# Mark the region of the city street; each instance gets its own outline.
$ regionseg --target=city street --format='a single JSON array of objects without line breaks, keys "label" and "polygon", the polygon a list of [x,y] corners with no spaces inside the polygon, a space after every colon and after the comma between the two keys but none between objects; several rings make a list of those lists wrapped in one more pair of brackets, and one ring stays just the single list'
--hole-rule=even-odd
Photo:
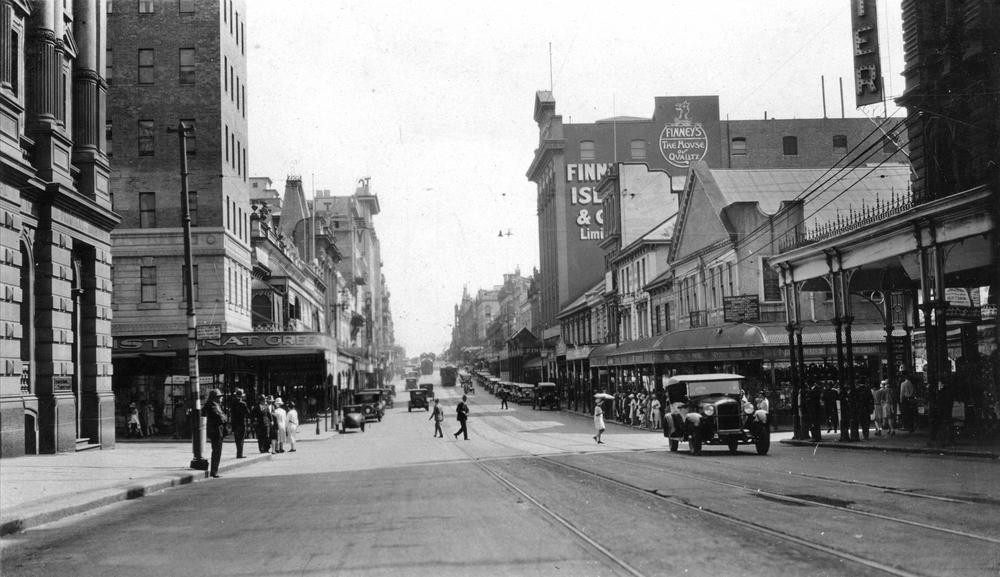
[{"label": "city street", "polygon": [[668,452],[661,435],[612,425],[602,446],[594,444],[590,418],[565,412],[543,412],[516,405],[501,411],[497,399],[482,391],[470,398],[470,440],[454,439],[454,407],[462,391],[435,387],[448,413],[444,439],[434,438],[429,411],[407,412],[404,390],[382,422],[320,442],[300,444],[299,450],[226,473],[225,478],[167,490],[3,538],[3,575],[623,575],[878,575],[996,575],[1000,561],[1000,529],[995,522],[1000,503],[994,460],[773,445],[764,458],[744,446],[736,456],[712,446],[700,457]]}]

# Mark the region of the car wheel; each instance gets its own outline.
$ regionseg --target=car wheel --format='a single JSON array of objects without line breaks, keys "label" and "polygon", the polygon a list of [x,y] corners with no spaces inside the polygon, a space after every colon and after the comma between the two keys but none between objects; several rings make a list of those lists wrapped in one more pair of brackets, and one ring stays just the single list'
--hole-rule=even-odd
[{"label": "car wheel", "polygon": [[677,452],[679,449],[679,441],[675,439],[669,439],[668,444],[669,442],[669,451],[672,452]]},{"label": "car wheel", "polygon": [[768,453],[770,445],[770,431],[764,430],[758,434],[755,440],[755,447],[758,455],[765,455]]},{"label": "car wheel", "polygon": [[734,454],[738,452],[739,444],[738,439],[730,439],[728,442],[728,448],[730,453]]},{"label": "car wheel", "polygon": [[365,425],[363,421],[360,426],[361,433],[365,431]]},{"label": "car wheel", "polygon": [[408,412],[412,412],[412,407],[408,407]]}]

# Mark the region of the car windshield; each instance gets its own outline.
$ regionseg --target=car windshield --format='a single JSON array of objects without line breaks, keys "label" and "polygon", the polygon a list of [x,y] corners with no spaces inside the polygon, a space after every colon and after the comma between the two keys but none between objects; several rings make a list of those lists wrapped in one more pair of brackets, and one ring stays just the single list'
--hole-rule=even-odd
[{"label": "car windshield", "polygon": [[687,390],[688,396],[699,396],[716,394],[737,395],[741,394],[740,382],[737,380],[720,380],[718,381],[705,381],[687,382]]}]

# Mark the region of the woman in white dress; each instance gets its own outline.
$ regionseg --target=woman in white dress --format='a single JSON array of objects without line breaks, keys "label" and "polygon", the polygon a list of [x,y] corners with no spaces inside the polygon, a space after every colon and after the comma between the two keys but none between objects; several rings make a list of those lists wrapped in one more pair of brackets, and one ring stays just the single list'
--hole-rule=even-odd
[{"label": "woman in white dress", "polygon": [[299,423],[298,414],[294,404],[291,400],[287,405],[288,408],[286,412],[286,438],[289,445],[289,452],[295,452],[296,436]]},{"label": "woman in white dress", "polygon": [[284,446],[286,439],[286,427],[287,425],[286,412],[283,405],[282,399],[279,397],[274,400],[274,406],[273,417],[277,435],[277,445],[275,448],[275,453],[281,453],[285,452]]},{"label": "woman in white dress", "polygon": [[594,423],[596,431],[596,435],[593,437],[598,444],[603,444],[602,437],[605,430],[605,426],[604,415],[602,407],[603,399],[598,399],[595,401],[594,414]]}]

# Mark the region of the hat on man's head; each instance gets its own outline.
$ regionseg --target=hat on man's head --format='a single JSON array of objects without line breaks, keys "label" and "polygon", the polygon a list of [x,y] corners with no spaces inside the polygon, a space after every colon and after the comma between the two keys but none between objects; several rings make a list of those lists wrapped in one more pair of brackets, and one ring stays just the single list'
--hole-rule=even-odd
[{"label": "hat on man's head", "polygon": [[218,388],[214,388],[209,391],[208,396],[210,399],[213,398],[221,397],[221,392]]},{"label": "hat on man's head", "polygon": [[238,389],[235,389],[234,394],[237,396],[243,396],[244,394],[244,390],[240,388],[236,388]]},{"label": "hat on man's head", "polygon": [[269,395],[267,395],[265,400],[269,403],[273,402],[274,400],[273,396]]},{"label": "hat on man's head", "polygon": [[282,397],[278,397],[274,399],[274,404],[277,406],[283,405],[284,404],[281,398]]}]

